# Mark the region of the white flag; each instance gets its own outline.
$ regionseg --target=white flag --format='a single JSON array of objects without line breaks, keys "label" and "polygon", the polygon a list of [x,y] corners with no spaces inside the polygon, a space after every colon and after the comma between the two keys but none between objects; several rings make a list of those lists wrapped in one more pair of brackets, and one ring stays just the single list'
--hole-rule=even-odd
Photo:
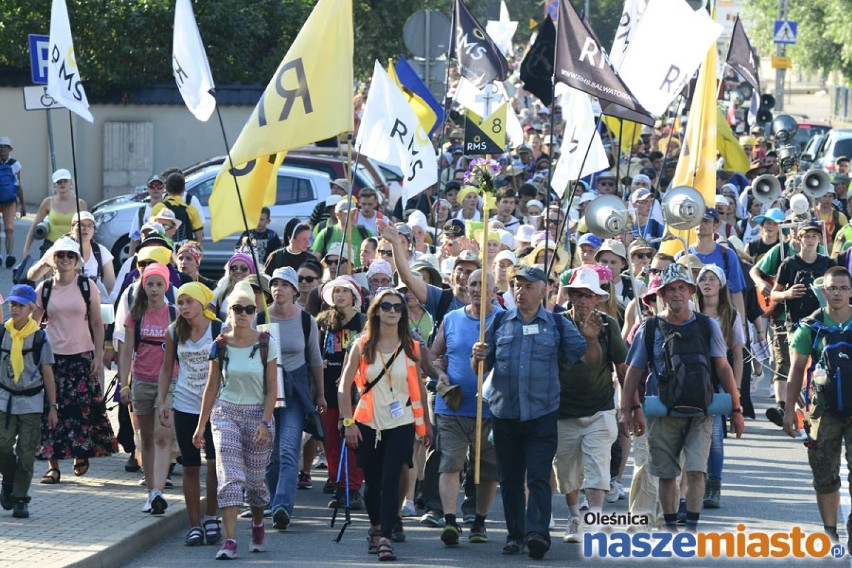
[{"label": "white flag", "polygon": [[50,48],[48,60],[48,82],[47,91],[50,96],[68,109],[93,124],[93,116],[89,110],[89,106],[77,65],[67,8],[64,0],[53,0],[51,12],[49,44]]},{"label": "white flag", "polygon": [[618,71],[626,51],[632,39],[633,33],[647,6],[648,0],[625,0],[624,9],[620,19],[609,55],[610,61],[615,69]]},{"label": "white flag", "polygon": [[408,103],[405,96],[396,85],[382,66],[376,60],[368,98],[356,140],[356,145],[361,153],[383,163],[398,167],[404,175],[403,188],[406,200],[416,195],[437,182],[438,178],[437,161],[435,151],[415,112]]},{"label": "white flag", "polygon": [[488,117],[507,99],[504,95],[506,89],[501,89],[498,82],[487,83],[480,89],[473,83],[463,77],[460,77],[455,94],[453,98],[454,102],[463,107],[474,112],[481,117]]},{"label": "white flag", "polygon": [[[561,104],[566,121],[560,155],[552,176],[551,186],[561,199],[566,187],[572,181],[609,168],[609,160],[602,143],[600,135],[595,128],[595,120],[589,95],[572,88],[566,88],[561,98]],[[590,142],[591,146],[584,161]]]},{"label": "white flag", "polygon": [[183,99],[188,108],[199,121],[207,121],[215,109],[216,101],[214,97],[209,91],[215,87],[206,53],[194,15],[190,0],[176,0],[173,41],[173,74]]},{"label": "white flag", "polygon": [[711,46],[721,34],[723,27],[717,23],[703,10],[695,11],[683,0],[655,0],[649,3],[643,16],[635,30],[619,70],[619,74],[627,86],[642,105],[653,114],[661,115],[693,76]]},{"label": "white flag", "polygon": [[486,24],[486,33],[494,42],[504,55],[513,55],[512,39],[518,26],[518,21],[511,21],[506,4],[505,0],[501,0],[500,15],[500,19],[496,21],[490,19]]}]

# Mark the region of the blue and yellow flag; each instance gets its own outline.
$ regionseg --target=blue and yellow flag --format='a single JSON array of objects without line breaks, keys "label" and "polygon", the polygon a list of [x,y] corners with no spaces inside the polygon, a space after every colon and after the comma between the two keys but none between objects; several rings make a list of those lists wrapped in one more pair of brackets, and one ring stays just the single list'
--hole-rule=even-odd
[{"label": "blue and yellow flag", "polygon": [[242,196],[247,219],[253,223],[258,219],[262,206],[274,204],[277,190],[277,172],[287,151],[352,130],[354,125],[352,98],[353,80],[353,32],[351,0],[319,0],[285,56],[231,150],[235,167],[233,173],[226,161],[217,177],[210,199],[212,239],[217,241],[231,234],[245,230],[239,211],[237,182]]},{"label": "blue and yellow flag", "polygon": [[393,65],[389,66],[388,72],[406,96],[410,105],[414,110],[421,124],[430,137],[440,126],[444,120],[444,109],[440,103],[404,57],[400,56],[399,60]]}]

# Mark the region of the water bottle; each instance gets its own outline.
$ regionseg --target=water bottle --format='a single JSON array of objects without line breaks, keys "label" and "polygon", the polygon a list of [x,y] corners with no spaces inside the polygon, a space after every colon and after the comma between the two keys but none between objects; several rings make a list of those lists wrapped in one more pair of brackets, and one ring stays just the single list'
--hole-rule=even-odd
[{"label": "water bottle", "polygon": [[825,369],[819,364],[814,370],[812,374],[812,381],[815,386],[819,387],[823,387],[827,382],[827,374]]}]

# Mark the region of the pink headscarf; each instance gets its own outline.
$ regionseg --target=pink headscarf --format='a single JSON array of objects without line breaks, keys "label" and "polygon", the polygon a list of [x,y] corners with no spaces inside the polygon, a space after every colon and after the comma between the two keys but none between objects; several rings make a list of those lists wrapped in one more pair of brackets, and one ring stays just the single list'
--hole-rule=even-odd
[{"label": "pink headscarf", "polygon": [[256,274],[256,268],[251,256],[247,254],[241,252],[237,252],[228,260],[227,265],[229,269],[232,264],[237,261],[242,261],[246,263],[249,268],[249,274]]},{"label": "pink headscarf", "polygon": [[144,287],[148,278],[153,275],[162,277],[167,286],[170,281],[170,273],[168,268],[164,264],[156,263],[156,262],[148,265],[144,270],[142,276],[142,286]]}]

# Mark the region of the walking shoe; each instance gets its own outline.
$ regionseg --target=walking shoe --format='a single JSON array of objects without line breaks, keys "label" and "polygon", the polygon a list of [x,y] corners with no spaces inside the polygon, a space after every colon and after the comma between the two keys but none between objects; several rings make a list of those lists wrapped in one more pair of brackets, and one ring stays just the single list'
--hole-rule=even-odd
[{"label": "walking shoe", "polygon": [[570,517],[566,530],[563,537],[563,542],[568,543],[578,543],[582,542],[582,536],[581,521],[579,517]]},{"label": "walking shoe", "polygon": [[589,510],[589,506],[588,501],[585,495],[583,495],[583,496],[579,503],[579,510],[582,511],[587,511]]},{"label": "walking shoe", "polygon": [[397,543],[405,542],[407,537],[406,536],[401,518],[397,517],[393,524],[391,536],[391,541]]},{"label": "walking shoe", "polygon": [[677,514],[677,524],[682,525],[686,525],[686,517],[687,513],[686,508],[686,498],[680,498]]},{"label": "walking shoe", "polygon": [[556,527],[556,522],[555,517],[552,512],[550,519],[550,521],[548,527],[549,530],[554,530]]},{"label": "walking shoe", "polygon": [[429,509],[420,519],[420,524],[431,527],[436,528],[443,528],[445,525],[445,521],[443,515],[433,509]]},{"label": "walking shoe", "polygon": [[542,559],[547,551],[548,547],[547,541],[539,535],[533,534],[527,538],[526,543],[529,558],[534,559]]},{"label": "walking shoe", "polygon": [[222,538],[221,521],[217,518],[208,518],[202,522],[204,534],[207,545],[213,545],[218,544]]},{"label": "walking shoe", "polygon": [[463,516],[462,522],[462,526],[468,526],[473,525],[474,521],[475,523],[476,515],[474,514],[467,514]]},{"label": "walking shoe", "polygon": [[164,514],[165,510],[167,509],[168,505],[161,493],[157,492],[152,496],[151,502],[151,515],[160,515]]},{"label": "walking shoe", "polygon": [[462,529],[456,524],[446,524],[440,536],[441,541],[447,546],[453,546],[458,545],[460,536]]},{"label": "walking shoe", "polygon": [[328,469],[326,457],[324,452],[321,448],[317,454],[314,467],[319,470],[326,470]]},{"label": "walking shoe", "polygon": [[16,258],[15,257],[10,255],[6,257],[5,264],[6,268],[10,268],[14,267],[16,262]]},{"label": "walking shoe", "polygon": [[614,503],[619,500],[624,499],[626,495],[624,490],[622,484],[612,477],[610,484],[610,489],[605,493],[605,498],[608,503]]},{"label": "walking shoe", "polygon": [[231,539],[226,539],[223,544],[221,548],[217,553],[215,557],[218,560],[228,560],[236,558],[237,548],[237,544],[235,540]]},{"label": "walking shoe", "polygon": [[172,463],[170,466],[164,486],[167,488],[171,488],[175,486],[171,478],[172,475],[176,464]]},{"label": "walking shoe", "polygon": [[336,482],[331,480],[327,480],[324,485],[323,488],[323,493],[326,494],[333,494],[335,491],[337,487],[337,483]]},{"label": "walking shoe", "polygon": [[290,516],[284,507],[279,506],[274,509],[273,514],[273,528],[279,530],[286,530],[291,522]]},{"label": "walking shoe", "polygon": [[14,503],[13,517],[16,518],[23,518],[21,519],[29,518],[28,503],[23,499],[16,499]]},{"label": "walking shoe", "polygon": [[124,467],[125,471],[131,473],[140,471],[141,467],[138,462],[136,458],[135,453],[131,453]]},{"label": "walking shoe", "polygon": [[201,546],[204,542],[204,532],[200,526],[196,526],[191,528],[188,532],[185,538],[185,546]]},{"label": "walking shoe", "polygon": [[350,489],[349,506],[350,510],[359,511],[364,509],[364,503],[363,498],[361,494],[358,490]]},{"label": "walking shoe", "polygon": [[259,526],[254,526],[252,523],[251,532],[251,543],[249,548],[249,552],[263,552],[266,550],[265,543],[265,527],[263,523]]},{"label": "walking shoe", "polygon": [[704,509],[719,509],[720,507],[721,492],[720,481],[718,480],[712,480],[708,479],[706,483],[703,503]]},{"label": "walking shoe", "polygon": [[146,486],[147,484],[147,482],[143,472],[142,471],[142,476],[139,480],[137,484],[139,486]]},{"label": "walking shoe", "polygon": [[488,543],[488,538],[485,525],[480,525],[474,524],[471,528],[468,538],[470,543]]},{"label": "walking shoe", "polygon": [[15,502],[11,495],[11,488],[7,488],[4,484],[0,490],[0,507],[5,510],[11,510],[15,507]]},{"label": "walking shoe", "polygon": [[[248,508],[239,515],[240,518],[252,518],[253,514],[251,508]],[[263,517],[272,519],[272,509],[266,507],[263,512]]]},{"label": "walking shoe", "polygon": [[767,419],[777,426],[783,427],[783,422],[784,410],[777,406],[768,408],[765,412]]},{"label": "walking shoe", "polygon": [[152,494],[149,492],[144,505],[143,504],[142,512],[145,513],[151,513],[152,509],[151,500],[152,502]]},{"label": "walking shoe", "polygon": [[522,541],[512,539],[508,539],[502,550],[502,555],[517,555],[523,553],[525,547]]},{"label": "walking shoe", "polygon": [[412,517],[417,516],[416,508],[415,507],[414,502],[406,498],[403,504],[401,511],[401,517]]},{"label": "walking shoe", "polygon": [[298,475],[298,479],[297,486],[298,489],[311,489],[313,485],[312,482],[310,472],[300,471]]}]

